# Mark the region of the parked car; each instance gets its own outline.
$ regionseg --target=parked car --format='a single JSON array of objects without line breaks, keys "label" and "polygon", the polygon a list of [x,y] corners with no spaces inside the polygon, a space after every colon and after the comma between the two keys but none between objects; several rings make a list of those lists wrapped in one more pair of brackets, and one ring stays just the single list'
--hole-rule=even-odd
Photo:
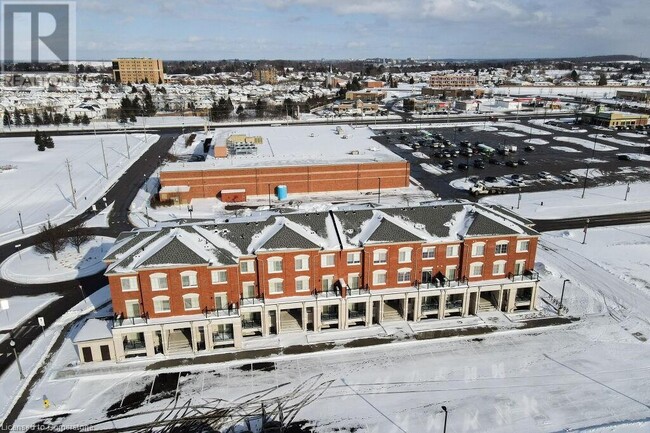
[{"label": "parked car", "polygon": [[626,154],[621,154],[617,155],[617,157],[619,160],[630,161],[631,159],[630,155]]},{"label": "parked car", "polygon": [[524,184],[523,179],[517,178],[519,179],[512,179],[511,178],[510,183],[512,186],[516,186],[520,187],[525,185]]},{"label": "parked car", "polygon": [[529,164],[527,160],[523,158],[520,158],[518,161],[519,164],[522,165],[527,165]]},{"label": "parked car", "polygon": [[463,170],[464,171],[469,169],[469,166],[465,163],[459,163],[457,167],[458,167],[459,170]]},{"label": "parked car", "polygon": [[517,174],[514,174],[510,176],[511,180],[523,180],[523,177],[521,175]]},{"label": "parked car", "polygon": [[487,161],[491,164],[496,165],[503,165],[503,162],[496,158],[491,158]]},{"label": "parked car", "polygon": [[566,174],[562,174],[561,179],[566,182],[574,183],[578,183],[579,180],[574,174],[570,173],[564,173]]},{"label": "parked car", "polygon": [[480,169],[484,169],[485,167],[485,163],[482,159],[478,159],[473,161],[473,166],[476,168]]},{"label": "parked car", "polygon": [[518,162],[513,160],[509,160],[507,161],[506,161],[505,165],[509,167],[513,167],[513,168],[518,166]]},{"label": "parked car", "polygon": [[528,152],[531,152],[535,150],[535,147],[533,145],[529,145],[525,147],[524,150]]},{"label": "parked car", "polygon": [[485,182],[490,183],[496,183],[498,181],[497,177],[492,176],[489,176],[485,177]]},{"label": "parked car", "polygon": [[551,179],[552,177],[552,176],[549,172],[543,171],[542,171],[538,173],[538,177],[542,179]]}]

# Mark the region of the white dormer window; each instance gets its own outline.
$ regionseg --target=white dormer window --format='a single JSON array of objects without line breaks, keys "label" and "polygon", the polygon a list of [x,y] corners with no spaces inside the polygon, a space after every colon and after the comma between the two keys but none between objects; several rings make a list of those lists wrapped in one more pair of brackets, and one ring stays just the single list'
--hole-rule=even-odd
[{"label": "white dormer window", "polygon": [[152,290],[156,291],[163,290],[167,290],[168,286],[167,275],[164,273],[155,273],[150,275],[150,279]]},{"label": "white dormer window", "polygon": [[197,272],[195,271],[185,271],[180,273],[181,277],[181,284],[183,288],[193,288],[198,286],[197,276]]}]

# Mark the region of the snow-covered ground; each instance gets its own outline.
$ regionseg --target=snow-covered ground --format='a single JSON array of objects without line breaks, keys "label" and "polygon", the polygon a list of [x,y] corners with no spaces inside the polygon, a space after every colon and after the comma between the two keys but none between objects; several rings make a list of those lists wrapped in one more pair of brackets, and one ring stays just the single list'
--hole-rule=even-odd
[{"label": "snow-covered ground", "polygon": [[[550,296],[559,298],[564,279],[568,279],[564,300],[569,315],[581,319],[569,325],[530,330],[498,332],[482,336],[406,342],[355,349],[341,349],[302,355],[285,355],[262,359],[271,363],[267,371],[255,369],[249,360],[165,369],[178,379],[178,385],[164,396],[152,391],[157,371],[148,371],[142,361],[119,365],[67,367],[76,357],[69,340],[52,361],[46,373],[35,388],[17,423],[25,426],[58,414],[70,414],[50,423],[72,425],[104,421],[103,428],[116,428],[137,423],[145,424],[184,405],[207,404],[214,409],[231,407],[249,399],[268,408],[280,401],[287,408],[292,400],[304,403],[295,420],[307,420],[317,432],[354,431],[359,433],[424,432],[442,431],[444,405],[448,410],[448,432],[502,433],[578,431],[598,433],[637,433],[649,431],[647,373],[650,363],[647,341],[650,336],[650,325],[645,317],[650,309],[648,265],[642,258],[650,256],[650,224],[624,227],[590,229],[584,245],[581,230],[556,232],[543,235],[536,265],[542,279],[540,307],[546,314],[556,315]],[[141,392],[146,403],[125,412],[133,418],[108,418],[105,412],[111,405],[119,406],[129,394]],[[400,322],[384,326],[386,332],[400,333],[417,325]],[[509,321],[497,313],[482,313],[478,320],[490,322]],[[44,410],[41,396],[48,397],[54,406]]]},{"label": "snow-covered ground", "polygon": [[[0,331],[12,330],[21,324],[26,320],[44,308],[52,302],[61,296],[54,294],[44,294],[35,296],[16,296],[3,299],[8,302],[9,308],[0,312]],[[0,334],[0,338],[7,335],[5,334]]]},{"label": "snow-covered ground", "polygon": [[570,147],[564,146],[550,146],[552,149],[569,153],[580,153],[580,150],[575,149]]},{"label": "snow-covered ground", "polygon": [[68,244],[65,248],[57,254],[57,260],[54,260],[51,254],[40,254],[33,247],[29,247],[13,254],[0,264],[0,276],[5,280],[23,284],[41,284],[68,281],[95,274],[102,271],[106,266],[102,260],[114,242],[113,238],[100,236],[94,238],[80,247],[79,254],[74,246]]},{"label": "snow-covered ground", "polygon": [[[39,225],[49,220],[57,224],[64,222],[81,213],[99,199],[112,184],[160,137],[149,133],[145,143],[144,134],[128,134],[129,151],[127,152],[127,142],[124,134],[110,134],[106,135],[58,136],[54,137],[55,147],[41,152],[37,151],[33,138],[29,137],[0,138],[0,166],[13,168],[0,172],[0,186],[2,190],[0,197],[0,244],[38,232]],[[73,199],[66,160],[70,162],[70,172],[73,186],[76,191],[76,210],[73,205]],[[20,217],[26,234],[21,234]],[[103,160],[103,152],[106,158],[106,169]]]},{"label": "snow-covered ground", "polygon": [[109,217],[111,212],[114,205],[114,201],[105,208],[100,211],[94,216],[85,222],[85,227],[92,228],[104,228],[109,227]]},{"label": "snow-covered ground", "polygon": [[[619,184],[586,188],[585,197],[581,199],[582,193],[582,188],[522,193],[520,205],[517,212],[526,217],[536,219],[555,219],[646,211],[650,211],[650,183],[646,182],[631,183],[627,199],[625,200],[627,184]],[[483,197],[480,202],[495,204],[499,204],[511,208],[518,198],[517,194]]]},{"label": "snow-covered ground", "polygon": [[610,146],[599,143],[593,140],[587,140],[574,137],[556,136],[552,138],[557,141],[570,143],[577,144],[583,147],[591,150],[600,151],[607,151],[618,150],[617,147]]},{"label": "snow-covered ground", "polygon": [[452,170],[447,170],[443,169],[438,165],[436,164],[422,163],[419,165],[426,171],[431,174],[436,175],[448,174],[452,172]]},{"label": "snow-covered ground", "polygon": [[[612,137],[607,134],[590,134],[589,137],[593,139],[595,138],[599,140],[610,142],[616,144],[627,146],[638,147],[644,147],[649,145],[648,140],[642,141],[638,141],[624,140]],[[639,136],[640,138],[645,139],[645,136]]]},{"label": "snow-covered ground", "polygon": [[[94,310],[110,301],[110,292],[109,287],[105,286],[77,304],[53,324],[42,334],[32,342],[23,352],[19,353],[20,360],[26,379],[21,380],[16,362],[10,365],[0,377],[0,415],[0,420],[4,420],[8,412],[14,404],[16,400],[27,386],[39,367],[44,363],[51,348],[66,325],[75,319]],[[38,400],[42,408],[42,396],[33,395],[32,401]],[[74,350],[71,344],[67,348]]]}]

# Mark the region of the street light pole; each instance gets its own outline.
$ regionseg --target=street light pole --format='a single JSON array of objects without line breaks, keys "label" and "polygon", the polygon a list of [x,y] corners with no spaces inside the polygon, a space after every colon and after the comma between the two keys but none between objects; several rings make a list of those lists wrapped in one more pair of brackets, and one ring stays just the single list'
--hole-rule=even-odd
[{"label": "street light pole", "polygon": [[566,283],[571,281],[569,279],[565,279],[563,282],[562,290],[561,294],[560,303],[558,309],[558,315],[561,315],[561,312],[563,304],[563,300],[565,289]]},{"label": "street light pole", "polygon": [[583,231],[584,233],[582,244],[585,244],[586,242],[587,231],[589,224],[590,220],[588,219],[586,219],[586,221],[585,226]]},{"label": "street light pole", "polygon": [[518,194],[518,198],[517,209],[521,208],[520,207],[521,198],[522,198],[521,192],[521,188],[519,188]]},{"label": "street light pole", "polygon": [[590,167],[588,162],[584,178],[583,187],[581,198],[582,199],[584,198],[586,189],[589,171]]},{"label": "street light pole", "polygon": [[624,201],[627,201],[628,195],[630,191],[630,182],[628,182],[627,185]]},{"label": "street light pole", "polygon": [[15,357],[19,371],[20,377],[20,379],[25,379],[18,355],[18,354],[15,347],[16,345],[15,341],[13,339],[11,340],[10,341],[10,345],[13,351],[13,353]]},{"label": "street light pole", "polygon": [[444,418],[443,433],[446,433],[447,419],[448,416],[447,407],[443,405],[442,407],[441,407],[445,415]]},{"label": "street light pole", "polygon": [[[22,218],[21,212],[19,211],[18,213],[20,226],[21,230],[21,233],[24,234],[24,228]],[[629,188],[629,183],[628,185],[628,190]]]}]

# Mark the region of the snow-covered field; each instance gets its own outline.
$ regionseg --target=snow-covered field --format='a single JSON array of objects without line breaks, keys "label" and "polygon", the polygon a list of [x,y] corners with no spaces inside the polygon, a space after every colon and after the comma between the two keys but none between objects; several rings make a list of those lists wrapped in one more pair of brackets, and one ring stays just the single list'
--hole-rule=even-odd
[{"label": "snow-covered field", "polygon": [[[14,169],[0,172],[0,186],[2,190],[0,201],[0,243],[8,242],[36,232],[39,225],[49,220],[55,223],[61,223],[81,213],[102,196],[140,155],[159,139],[158,135],[148,134],[146,144],[143,134],[128,134],[129,153],[127,150],[125,134],[111,134],[98,136],[89,135],[77,136],[54,136],[55,147],[41,152],[37,151],[33,138],[25,137],[0,138],[0,166],[10,166]],[[70,169],[73,185],[76,192],[76,210],[73,205],[73,200],[66,160],[70,161]],[[102,139],[106,161],[107,170],[104,165],[101,143]],[[26,231],[24,236],[20,229],[19,217]]]},{"label": "snow-covered field", "polygon": [[62,251],[57,254],[57,261],[49,254],[44,255],[37,252],[33,247],[29,247],[13,254],[0,264],[0,276],[5,280],[23,284],[39,284],[69,281],[101,272],[106,266],[102,260],[114,242],[113,238],[100,236],[94,238],[80,247],[79,254],[74,246],[68,245]]},{"label": "snow-covered field", "polygon": [[[292,402],[304,403],[295,420],[307,420],[317,432],[354,431],[359,433],[420,432],[442,432],[443,404],[448,410],[448,432],[507,433],[576,431],[600,433],[637,433],[649,431],[647,372],[650,367],[650,358],[646,340],[650,335],[650,325],[646,319],[650,304],[647,288],[650,284],[645,257],[650,256],[650,225],[590,229],[584,245],[581,229],[544,234],[536,265],[542,279],[540,307],[548,314],[555,314],[549,296],[559,298],[563,280],[568,279],[564,300],[568,314],[581,319],[569,325],[530,330],[501,332],[483,336],[394,343],[389,345],[328,351],[294,356],[285,355],[259,360],[271,363],[265,372],[245,361],[177,367],[167,371],[177,378],[179,384],[163,395],[152,390],[156,372],[145,370],[146,364],[135,362],[121,366],[105,365],[100,374],[91,367],[71,370],[65,366],[76,358],[68,341],[37,385],[17,423],[24,426],[58,414],[70,414],[50,423],[72,425],[104,421],[103,428],[117,428],[135,423],[148,423],[177,406],[205,404],[215,409],[235,406],[249,399],[268,408],[280,401],[287,406]],[[119,406],[129,394],[140,392],[147,402],[125,412],[132,418],[106,417],[108,406]],[[45,411],[40,397],[46,394],[54,406]],[[492,313],[485,313],[483,321],[498,317]],[[409,325],[396,323],[390,330]]]},{"label": "snow-covered field", "polygon": [[[27,319],[43,309],[52,302],[61,296],[53,294],[43,294],[35,296],[17,296],[2,299],[7,301],[9,305],[9,309],[0,312],[0,331],[11,330],[18,326]],[[0,334],[1,337],[6,334]]]},{"label": "snow-covered field", "polygon": [[[526,217],[536,219],[556,219],[587,216],[646,211],[650,211],[650,183],[646,182],[631,183],[627,199],[625,200],[627,184],[619,184],[586,188],[585,199],[581,198],[582,188],[522,193],[520,207],[517,212]],[[494,204],[500,204],[510,208],[514,202],[517,203],[517,194],[483,197],[480,202]]]}]

